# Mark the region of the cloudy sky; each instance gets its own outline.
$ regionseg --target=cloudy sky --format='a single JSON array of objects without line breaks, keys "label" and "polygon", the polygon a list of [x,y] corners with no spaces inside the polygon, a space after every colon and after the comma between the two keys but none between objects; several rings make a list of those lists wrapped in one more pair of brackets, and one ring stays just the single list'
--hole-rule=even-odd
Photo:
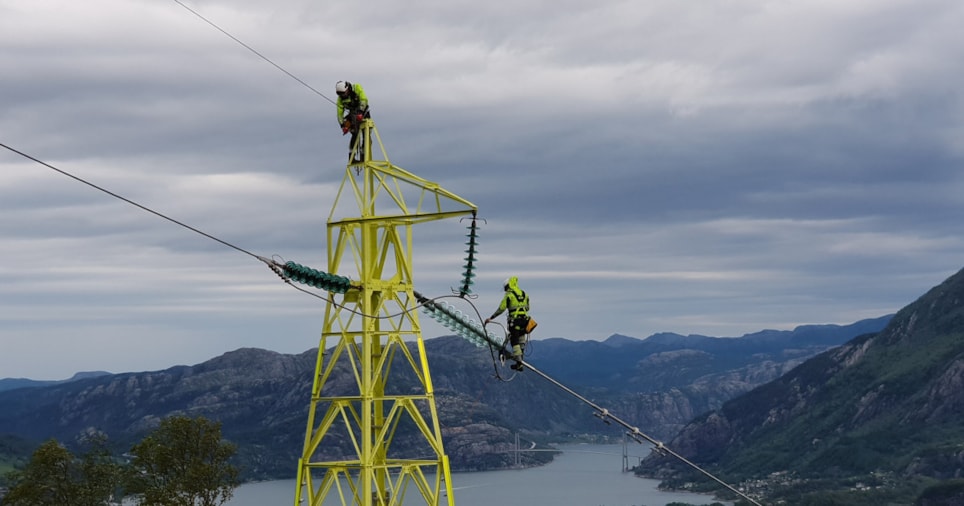
[{"label": "cloudy sky", "polygon": [[[348,151],[330,100],[336,80],[363,83],[371,101],[373,118],[392,162],[475,203],[485,221],[479,234],[478,305],[485,315],[499,302],[503,278],[516,274],[532,298],[538,338],[603,339],[614,333],[644,337],[660,331],[726,337],[816,323],[846,324],[895,312],[964,265],[964,95],[964,4],[957,0],[641,0],[473,2],[466,1],[350,2],[219,0],[0,0],[0,143],[258,255],[279,256],[321,269],[326,268],[326,223]],[[82,370],[139,371],[200,362],[241,346],[295,353],[317,346],[324,303],[286,285],[256,260],[79,182],[5,148],[0,152],[0,377],[65,378]],[[461,279],[465,223],[449,219],[415,227],[415,288],[428,296],[446,295]],[[192,13],[191,8],[302,81],[294,79]],[[422,317],[426,339],[449,333]]]}]

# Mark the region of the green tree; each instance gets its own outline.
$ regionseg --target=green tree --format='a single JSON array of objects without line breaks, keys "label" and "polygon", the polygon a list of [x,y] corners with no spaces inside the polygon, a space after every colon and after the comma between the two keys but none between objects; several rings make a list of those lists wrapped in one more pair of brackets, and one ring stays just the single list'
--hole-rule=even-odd
[{"label": "green tree", "polygon": [[36,449],[22,470],[10,473],[9,480],[12,486],[2,502],[3,506],[98,506],[106,504],[114,497],[120,484],[121,468],[114,462],[103,437],[88,441],[92,447],[80,460],[69,450],[54,439],[49,440]]},{"label": "green tree", "polygon": [[57,441],[52,439],[47,441],[36,449],[22,471],[13,471],[9,476],[9,481],[13,484],[3,501],[4,506],[23,506],[72,505],[76,486],[73,468],[74,455]]},{"label": "green tree", "polygon": [[151,506],[217,506],[231,498],[234,490],[239,484],[239,470],[229,462],[236,450],[236,446],[221,439],[221,425],[201,417],[195,418],[172,416],[163,420],[158,428],[132,448],[130,491],[139,494],[138,500],[140,504]]},{"label": "green tree", "polygon": [[76,464],[79,468],[81,479],[77,485],[76,496],[79,504],[88,505],[103,505],[113,500],[119,501],[123,497],[121,488],[124,472],[124,467],[117,463],[108,447],[107,437],[102,434],[97,434],[87,437],[84,441],[88,447],[87,451]]}]

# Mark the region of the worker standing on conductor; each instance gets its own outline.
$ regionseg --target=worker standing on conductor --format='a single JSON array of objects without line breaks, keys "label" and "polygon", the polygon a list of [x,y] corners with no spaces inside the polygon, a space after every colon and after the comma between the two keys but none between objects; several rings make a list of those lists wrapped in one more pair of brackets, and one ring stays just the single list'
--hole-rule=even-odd
[{"label": "worker standing on conductor", "polygon": [[361,123],[370,116],[368,100],[363,87],[359,84],[346,81],[338,81],[335,88],[338,98],[336,103],[337,109],[337,119],[342,129],[343,135],[351,132],[349,164],[363,161],[364,153],[364,147],[361,142],[357,147],[358,154],[355,153],[355,145]]},{"label": "worker standing on conductor", "polygon": [[512,276],[505,280],[503,287],[504,295],[498,309],[485,321],[486,325],[504,312],[508,311],[507,318],[508,330],[512,353],[512,358],[517,362],[510,366],[513,370],[522,371],[523,367],[522,363],[527,335],[531,330],[529,312],[530,308],[529,297],[519,286],[517,276]]}]

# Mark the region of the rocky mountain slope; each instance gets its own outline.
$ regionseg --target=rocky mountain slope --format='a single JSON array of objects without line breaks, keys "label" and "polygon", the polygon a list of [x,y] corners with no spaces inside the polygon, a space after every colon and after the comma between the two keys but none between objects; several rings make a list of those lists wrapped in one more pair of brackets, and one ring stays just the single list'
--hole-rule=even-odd
[{"label": "rocky mountain slope", "polygon": [[[865,335],[810,359],[783,376],[723,404],[721,408],[702,416],[686,426],[668,445],[694,461],[739,479],[764,478],[776,473],[814,480],[862,476],[873,482],[872,476],[893,476],[902,481],[959,478],[964,474],[964,299],[964,271],[959,272],[897,313],[882,332]],[[655,457],[644,462],[643,473],[665,477],[679,476],[670,461]]]},{"label": "rocky mountain slope", "polygon": [[[291,477],[303,442],[316,349],[292,356],[259,349],[238,349],[198,365],[173,367],[162,371],[109,375],[0,392],[0,433],[38,442],[51,437],[69,443],[83,432],[104,431],[123,450],[169,413],[202,415],[222,422],[225,437],[237,443],[246,477]],[[767,331],[738,338],[718,338],[662,334],[643,339],[615,335],[604,342],[553,339],[532,342],[527,359],[549,375],[656,436],[669,437],[693,417],[778,376],[812,356],[857,335],[882,329],[889,316],[845,326],[806,326],[790,331]],[[526,440],[541,443],[588,434],[618,436],[620,432],[599,422],[585,406],[536,375],[522,373],[509,383],[495,380],[491,355],[454,336],[425,340],[446,447],[454,469],[465,470],[497,468],[511,464],[507,453],[517,433]],[[392,389],[407,389],[404,378]]]},{"label": "rocky mountain slope", "polygon": [[70,378],[63,380],[48,381],[27,379],[28,378],[6,378],[0,379],[0,391],[29,387],[45,386],[69,382],[87,378],[108,375],[111,373],[103,371],[93,371],[91,372],[79,372],[75,374]]}]

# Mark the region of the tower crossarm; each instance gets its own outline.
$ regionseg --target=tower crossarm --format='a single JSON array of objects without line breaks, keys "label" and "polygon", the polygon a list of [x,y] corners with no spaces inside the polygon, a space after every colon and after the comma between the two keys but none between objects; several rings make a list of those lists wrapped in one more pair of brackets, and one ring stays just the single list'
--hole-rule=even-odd
[{"label": "tower crossarm", "polygon": [[336,195],[334,204],[328,219],[329,224],[360,222],[364,220],[410,220],[409,224],[469,214],[478,210],[473,203],[446,189],[437,183],[427,180],[391,163],[379,138],[377,143],[381,149],[381,158],[371,147],[371,138],[378,138],[373,120],[365,120],[364,142],[367,147],[364,161],[348,165]]}]

